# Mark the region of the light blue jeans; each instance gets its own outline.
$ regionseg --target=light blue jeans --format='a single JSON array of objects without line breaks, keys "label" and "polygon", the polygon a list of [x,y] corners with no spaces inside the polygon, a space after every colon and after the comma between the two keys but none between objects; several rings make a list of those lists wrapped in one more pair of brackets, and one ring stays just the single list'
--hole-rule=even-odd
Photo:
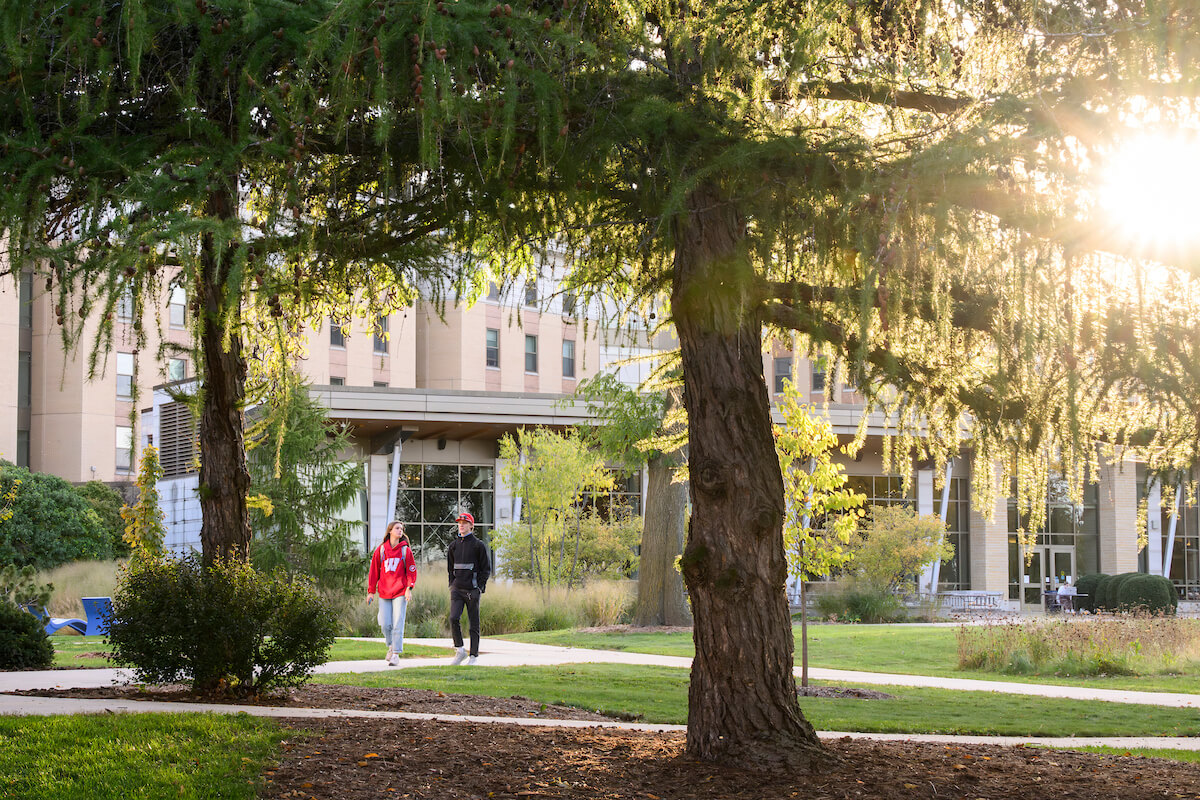
[{"label": "light blue jeans", "polygon": [[408,596],[399,597],[391,599],[379,598],[379,607],[378,620],[383,632],[384,639],[391,649],[398,653],[402,653]]}]

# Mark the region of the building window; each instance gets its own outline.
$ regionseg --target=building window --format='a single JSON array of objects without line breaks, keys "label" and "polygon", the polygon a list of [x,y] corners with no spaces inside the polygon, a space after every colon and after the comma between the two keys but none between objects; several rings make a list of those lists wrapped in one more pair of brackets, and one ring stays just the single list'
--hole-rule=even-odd
[{"label": "building window", "polygon": [[811,392],[823,392],[826,387],[827,359],[823,356],[812,361],[812,377]]},{"label": "building window", "polygon": [[524,306],[536,306],[538,302],[538,296],[537,285],[535,281],[531,281],[526,284],[524,290]]},{"label": "building window", "polygon": [[187,323],[186,306],[187,300],[186,291],[181,287],[174,287],[171,291],[168,308],[168,318],[170,327],[175,328],[185,328]]},{"label": "building window", "polygon": [[178,381],[187,378],[187,360],[183,358],[171,358],[168,363],[168,374],[167,376],[169,381]]},{"label": "building window", "polygon": [[116,359],[117,387],[117,399],[128,400],[133,399],[133,392],[135,360],[133,353],[124,353],[118,352]]},{"label": "building window", "polygon": [[575,341],[571,340],[563,340],[562,345],[562,367],[563,377],[568,378],[575,378]]},{"label": "building window", "polygon": [[500,298],[500,293],[497,284],[493,283],[489,283],[487,296],[486,297],[487,301],[494,302],[499,302]]},{"label": "building window", "polygon": [[384,315],[379,315],[376,319],[376,327],[374,335],[374,353],[384,355],[388,354],[388,342],[389,320],[388,316]]},{"label": "building window", "polygon": [[344,348],[345,344],[345,336],[343,327],[338,323],[330,320],[330,346],[340,348]]},{"label": "building window", "polygon": [[785,382],[792,379],[793,357],[775,357],[773,364],[773,389],[774,393],[779,394],[785,392]]},{"label": "building window", "polygon": [[117,320],[123,323],[132,324],[134,315],[134,300],[132,290],[127,288],[122,293],[117,305]]},{"label": "building window", "polygon": [[335,376],[331,376],[330,381],[330,386],[345,386],[345,381],[344,377]]},{"label": "building window", "polygon": [[32,328],[33,314],[33,274],[29,272],[23,272],[20,277],[19,288],[19,325],[21,329],[28,330]]},{"label": "building window", "polygon": [[467,511],[476,518],[475,533],[486,543],[493,526],[494,491],[494,467],[481,465],[413,464],[401,463],[399,475],[399,488],[394,518],[402,521],[417,560],[423,563],[444,562],[447,546],[456,532],[453,522],[460,512]]},{"label": "building window", "polygon": [[115,465],[117,471],[129,472],[132,468],[133,438],[133,429],[128,426],[116,426],[116,438]]},{"label": "building window", "polygon": [[486,367],[499,368],[499,329],[488,328],[486,331],[486,343],[485,347],[486,357]]},{"label": "building window", "polygon": [[32,385],[31,374],[31,353],[27,351],[19,351],[18,358],[17,402],[18,408],[29,408],[31,404],[31,389]]},{"label": "building window", "polygon": [[562,315],[566,318],[572,318],[576,316],[577,297],[575,291],[567,291],[563,294],[562,303]]},{"label": "building window", "polygon": [[525,340],[525,371],[529,373],[537,373],[538,369],[537,337],[532,335],[526,335]]}]

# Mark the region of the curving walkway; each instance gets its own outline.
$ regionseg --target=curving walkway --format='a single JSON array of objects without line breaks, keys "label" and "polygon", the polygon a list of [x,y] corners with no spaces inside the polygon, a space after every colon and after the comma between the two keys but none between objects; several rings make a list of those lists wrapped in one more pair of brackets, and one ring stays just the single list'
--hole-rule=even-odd
[{"label": "curving walkway", "polygon": [[[36,715],[165,712],[244,713],[256,716],[303,718],[328,717],[392,718],[559,727],[606,727],[630,730],[661,731],[684,730],[684,726],[638,723],[467,716],[422,713],[178,703],[144,701],[27,697],[5,693],[15,690],[104,686],[130,681],[131,673],[114,668],[0,673],[0,715]],[[1174,707],[1200,707],[1200,695],[1132,691],[809,668],[810,679],[860,684],[893,685],[993,692]],[[486,638],[481,647],[480,666],[540,666],[576,663],[610,663],[690,667],[691,658],[529,644]],[[819,732],[824,739],[845,737],[951,743],[1032,744],[1063,748],[1095,746],[1200,750],[1200,737],[1108,737],[1104,738],[969,736],[843,732]],[[447,664],[451,646],[449,639],[407,639],[410,643],[447,647],[447,658],[410,658],[391,668],[379,660],[329,662],[316,669],[317,673],[373,672]]]}]

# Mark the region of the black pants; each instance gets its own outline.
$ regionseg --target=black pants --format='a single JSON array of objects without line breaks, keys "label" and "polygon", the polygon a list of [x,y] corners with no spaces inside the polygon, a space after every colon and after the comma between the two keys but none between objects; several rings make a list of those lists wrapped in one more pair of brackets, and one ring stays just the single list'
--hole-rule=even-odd
[{"label": "black pants", "polygon": [[465,606],[469,620],[470,656],[478,656],[480,639],[479,604],[481,593],[479,589],[468,590],[456,588],[451,588],[450,620],[453,642],[456,648],[462,648],[463,640],[460,619]]}]

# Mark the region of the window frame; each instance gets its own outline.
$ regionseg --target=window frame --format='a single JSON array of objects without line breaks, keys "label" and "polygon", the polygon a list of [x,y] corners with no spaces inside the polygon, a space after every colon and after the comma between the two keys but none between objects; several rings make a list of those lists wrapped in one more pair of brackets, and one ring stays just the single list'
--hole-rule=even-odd
[{"label": "window frame", "polygon": [[562,369],[564,378],[576,378],[576,342],[572,339],[562,339]]},{"label": "window frame", "polygon": [[[496,328],[485,328],[485,367],[491,369],[499,369],[500,365],[500,331]],[[490,340],[494,339],[494,343]]]},{"label": "window frame", "polygon": [[524,362],[526,374],[538,374],[538,335],[526,334],[525,339],[525,357]]}]

